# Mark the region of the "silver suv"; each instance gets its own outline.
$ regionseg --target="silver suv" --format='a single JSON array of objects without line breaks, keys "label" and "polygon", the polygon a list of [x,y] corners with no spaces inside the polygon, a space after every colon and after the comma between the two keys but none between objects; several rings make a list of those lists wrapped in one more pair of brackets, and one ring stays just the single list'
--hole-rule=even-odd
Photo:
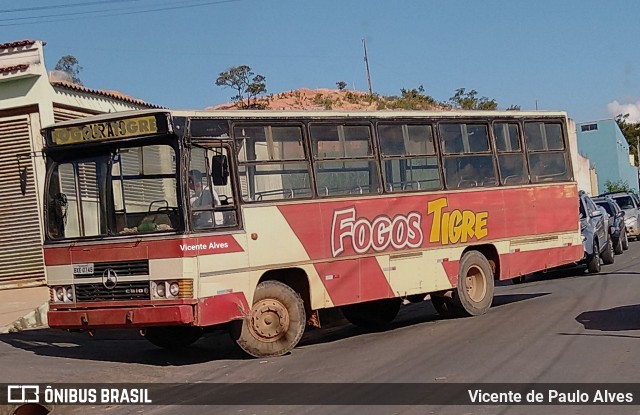
[{"label": "silver suv", "polygon": [[636,240],[640,239],[640,198],[632,192],[615,192],[604,194],[607,196],[611,197],[620,207],[625,213],[624,218],[627,232],[630,237],[635,237]]},{"label": "silver suv", "polygon": [[610,264],[614,262],[614,252],[609,233],[608,228],[606,213],[603,208],[598,208],[591,198],[583,191],[579,191],[579,206],[581,231],[585,255],[583,261],[587,266],[589,273],[596,273],[600,271],[601,267],[600,259],[605,264]]}]

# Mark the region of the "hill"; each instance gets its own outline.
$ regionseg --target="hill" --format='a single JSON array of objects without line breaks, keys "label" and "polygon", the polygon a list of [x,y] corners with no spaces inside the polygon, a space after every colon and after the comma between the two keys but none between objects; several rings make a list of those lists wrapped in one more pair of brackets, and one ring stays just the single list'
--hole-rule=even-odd
[{"label": "hill", "polygon": [[[391,109],[402,110],[411,109],[434,110],[445,108],[430,97],[411,91],[403,91],[402,97],[383,97],[375,94],[371,95],[364,92],[352,90],[312,89],[303,88],[271,95],[264,98],[259,98],[258,104],[262,109],[275,110],[370,110]],[[205,108],[209,110],[237,109],[236,103],[227,103]]]}]

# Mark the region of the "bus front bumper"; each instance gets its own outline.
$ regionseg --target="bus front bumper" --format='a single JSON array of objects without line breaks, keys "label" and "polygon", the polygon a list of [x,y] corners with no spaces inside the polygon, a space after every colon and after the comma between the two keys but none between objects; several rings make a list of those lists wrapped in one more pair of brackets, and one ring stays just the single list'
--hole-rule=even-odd
[{"label": "bus front bumper", "polygon": [[127,328],[180,325],[186,325],[193,324],[195,320],[194,305],[188,304],[177,304],[175,305],[119,307],[61,309],[51,307],[47,315],[49,328],[69,329]]}]

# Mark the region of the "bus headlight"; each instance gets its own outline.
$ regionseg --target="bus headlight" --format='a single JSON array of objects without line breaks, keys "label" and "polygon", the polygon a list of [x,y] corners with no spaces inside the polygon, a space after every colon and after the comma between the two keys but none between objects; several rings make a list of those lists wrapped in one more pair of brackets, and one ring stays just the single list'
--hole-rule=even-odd
[{"label": "bus headlight", "polygon": [[73,286],[54,286],[50,288],[50,300],[55,303],[67,303],[74,302],[75,298]]},{"label": "bus headlight", "polygon": [[172,282],[169,287],[169,293],[174,297],[178,297],[179,291],[179,286],[177,282]]},{"label": "bus headlight", "polygon": [[178,279],[180,280],[157,281],[151,281],[150,284],[152,296],[152,299],[178,299],[193,298],[193,280],[189,279]]},{"label": "bus headlight", "polygon": [[158,296],[159,297],[164,298],[166,295],[166,286],[164,282],[159,282],[161,283],[156,284],[156,292]]}]

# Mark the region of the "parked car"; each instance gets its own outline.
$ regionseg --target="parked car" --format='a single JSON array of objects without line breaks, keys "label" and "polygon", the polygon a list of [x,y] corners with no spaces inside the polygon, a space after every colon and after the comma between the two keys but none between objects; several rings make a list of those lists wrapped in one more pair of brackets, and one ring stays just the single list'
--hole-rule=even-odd
[{"label": "parked car", "polygon": [[624,250],[628,249],[628,237],[624,219],[625,213],[611,197],[607,196],[600,196],[593,199],[597,206],[604,208],[608,216],[608,228],[614,251],[616,255],[622,254]]},{"label": "parked car", "polygon": [[587,266],[589,273],[596,273],[600,271],[601,267],[600,259],[605,264],[610,264],[614,262],[614,255],[613,246],[607,229],[608,225],[606,222],[606,213],[599,209],[590,197],[583,191],[579,191],[579,214],[584,251],[585,253],[583,261]]},{"label": "parked car", "polygon": [[607,193],[600,196],[609,196],[614,200],[625,213],[624,220],[628,236],[633,237],[637,240],[640,239],[640,205],[639,200],[635,194],[631,192],[615,192],[611,193]]}]

